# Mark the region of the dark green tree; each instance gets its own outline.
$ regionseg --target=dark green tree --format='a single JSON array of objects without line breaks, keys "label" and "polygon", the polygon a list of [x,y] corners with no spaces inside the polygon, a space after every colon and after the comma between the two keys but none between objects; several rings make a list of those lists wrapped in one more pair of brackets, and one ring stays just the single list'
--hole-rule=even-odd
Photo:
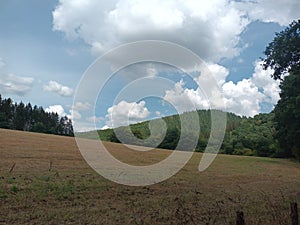
[{"label": "dark green tree", "polygon": [[275,118],[274,119],[276,123],[277,137],[281,146],[284,150],[284,154],[287,156],[293,156],[300,159],[300,20],[291,23],[284,31],[277,33],[274,39],[267,47],[265,51],[266,57],[263,64],[265,69],[270,67],[270,68],[274,69],[273,78],[282,80],[281,81],[280,89],[281,88],[280,99],[274,110],[275,114]]},{"label": "dark green tree", "polygon": [[271,68],[275,70],[272,76],[275,80],[279,79],[283,80],[283,77],[285,74],[297,69],[299,67],[300,57],[300,20],[296,21],[298,22],[294,21],[284,30],[279,33],[277,33],[274,39],[266,48],[265,52],[266,57],[264,60],[263,65],[264,69]]},{"label": "dark green tree", "polygon": [[0,94],[0,127],[3,128],[10,129],[12,125],[13,121],[13,117],[14,107],[12,99],[8,98],[9,99],[2,99]]},{"label": "dark green tree", "polygon": [[0,128],[19,130],[35,132],[47,133],[52,134],[58,134],[70,136],[74,136],[72,122],[68,117],[59,118],[59,114],[55,113],[46,112],[42,107],[32,106],[29,102],[26,106],[23,102],[18,103],[14,103],[10,98],[4,100],[0,94]]},{"label": "dark green tree", "polygon": [[281,98],[278,103],[274,110],[275,114],[275,118],[277,131],[277,137],[284,151],[286,156],[294,156],[298,159],[300,159],[300,70],[295,70],[288,75],[284,80],[281,85],[281,91],[280,96]]}]

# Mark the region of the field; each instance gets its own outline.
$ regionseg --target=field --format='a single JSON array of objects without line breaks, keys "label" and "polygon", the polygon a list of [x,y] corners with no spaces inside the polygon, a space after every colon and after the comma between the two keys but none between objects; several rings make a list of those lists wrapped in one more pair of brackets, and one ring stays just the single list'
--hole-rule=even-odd
[{"label": "field", "polygon": [[[212,165],[201,174],[198,170],[198,164],[201,157],[201,153],[195,153],[189,163],[176,175],[164,182],[150,186],[142,187],[133,187],[116,184],[105,179],[92,170],[83,159],[73,138],[0,129],[0,224],[235,224],[236,211],[240,210],[244,212],[246,224],[289,224],[289,202],[294,201],[300,202],[300,164],[289,160],[240,156],[219,155]],[[148,151],[145,155],[127,149],[121,145],[106,142],[106,146],[114,156],[125,162],[138,165],[150,164],[168,156],[171,151],[161,150]]]}]

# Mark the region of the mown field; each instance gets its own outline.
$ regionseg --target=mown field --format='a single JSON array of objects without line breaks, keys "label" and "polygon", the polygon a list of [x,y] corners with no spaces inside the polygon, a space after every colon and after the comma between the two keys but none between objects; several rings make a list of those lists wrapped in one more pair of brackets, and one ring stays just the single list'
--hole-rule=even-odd
[{"label": "mown field", "polygon": [[[300,202],[300,164],[289,160],[238,156],[219,155],[212,165],[202,173],[198,172],[198,166],[201,154],[196,152],[189,163],[176,175],[164,182],[146,187],[131,187],[113,183],[103,178],[91,169],[81,156],[73,138],[0,129],[0,224],[234,224],[236,211],[241,210],[245,213],[246,224],[289,224],[289,202],[294,201]],[[145,153],[137,153],[118,144],[106,143],[106,146],[114,156],[123,161],[131,164],[140,165],[150,164],[158,161],[168,156],[171,151],[161,150],[155,150]]]}]

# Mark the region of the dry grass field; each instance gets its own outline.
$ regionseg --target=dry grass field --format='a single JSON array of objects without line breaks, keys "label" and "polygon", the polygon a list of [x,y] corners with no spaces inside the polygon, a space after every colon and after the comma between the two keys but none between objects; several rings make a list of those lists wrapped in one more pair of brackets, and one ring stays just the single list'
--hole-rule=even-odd
[{"label": "dry grass field", "polygon": [[[164,182],[146,187],[132,187],[116,184],[105,179],[92,170],[83,159],[73,138],[0,129],[0,224],[234,224],[236,211],[241,210],[245,213],[246,224],[289,224],[289,201],[300,201],[300,164],[289,160],[265,158],[219,155],[210,167],[201,173],[197,170],[201,154],[195,153],[189,163],[176,175]],[[113,155],[122,161],[137,165],[144,165],[159,161],[169,155],[171,151],[157,150],[145,153],[137,153],[118,144],[106,143],[107,147]]]}]

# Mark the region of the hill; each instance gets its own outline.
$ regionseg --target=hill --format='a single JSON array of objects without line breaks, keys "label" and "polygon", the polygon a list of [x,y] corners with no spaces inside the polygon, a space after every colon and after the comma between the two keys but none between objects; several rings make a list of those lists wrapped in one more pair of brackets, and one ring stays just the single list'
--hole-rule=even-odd
[{"label": "hill", "polygon": [[[201,173],[197,170],[202,153],[195,153],[187,165],[176,175],[164,182],[146,187],[131,187],[115,184],[105,179],[93,171],[82,158],[75,142],[75,138],[0,129],[0,224],[184,224],[188,223],[203,224],[233,224],[237,210],[243,210],[247,224],[286,224],[289,216],[289,201],[300,201],[300,165],[291,161],[283,159],[248,157],[218,155],[213,164],[205,171]],[[157,150],[146,152],[129,150],[121,144],[105,143],[106,148],[118,159],[131,164],[139,165],[152,164],[168,156],[171,151]]]},{"label": "hill", "polygon": [[[257,156],[280,157],[286,157],[286,156],[280,147],[278,142],[274,137],[276,132],[273,120],[274,116],[273,113],[256,115],[252,118],[241,117],[231,113],[227,113],[227,123],[225,136],[219,153],[238,155]],[[103,130],[99,130],[98,133],[101,140],[118,143],[122,142],[123,143],[145,146],[152,146],[151,140],[147,142],[143,141],[148,138],[150,134],[149,127],[150,121],[146,121],[141,123],[131,125],[127,127],[120,127],[115,130],[111,129]],[[167,149],[176,149],[181,132],[180,116],[184,115],[187,119],[192,112],[180,115],[173,115],[162,118],[167,126],[167,131],[165,136],[161,143],[157,146],[160,148]],[[189,133],[190,138],[199,139],[194,151],[202,152],[205,150],[210,135],[211,123],[211,110],[199,110],[197,111],[199,119],[200,131],[199,137],[198,135],[193,133],[193,128],[190,128]],[[80,137],[90,138],[91,136],[89,132],[79,134]],[[115,133],[116,132],[122,135],[123,139],[120,142]],[[128,135],[132,132],[135,137]]]}]

